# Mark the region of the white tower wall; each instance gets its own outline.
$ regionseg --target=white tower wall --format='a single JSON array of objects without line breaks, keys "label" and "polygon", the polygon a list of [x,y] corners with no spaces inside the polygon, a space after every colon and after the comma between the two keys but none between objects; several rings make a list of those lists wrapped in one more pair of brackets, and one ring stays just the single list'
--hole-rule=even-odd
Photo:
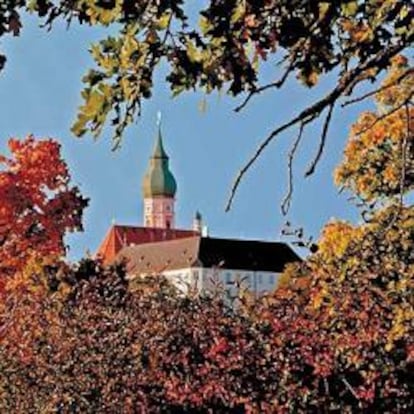
[{"label": "white tower wall", "polygon": [[155,197],[151,198],[144,198],[144,222],[146,227],[164,228],[171,229],[175,228],[174,198],[166,197]]}]

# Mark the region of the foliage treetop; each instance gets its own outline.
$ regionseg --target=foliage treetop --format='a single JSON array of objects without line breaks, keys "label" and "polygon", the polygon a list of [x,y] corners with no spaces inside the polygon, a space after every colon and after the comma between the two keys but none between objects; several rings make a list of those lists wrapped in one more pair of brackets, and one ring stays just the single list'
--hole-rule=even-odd
[{"label": "foliage treetop", "polygon": [[[317,152],[307,171],[311,175],[322,154],[334,108],[344,97],[352,95],[357,86],[364,81],[373,81],[390,66],[392,59],[411,45],[414,35],[414,5],[404,0],[346,0],[324,1],[282,0],[211,0],[207,2],[193,2],[181,0],[160,1],[110,0],[4,0],[0,6],[0,36],[19,35],[23,23],[22,16],[24,11],[37,15],[48,30],[58,20],[66,21],[70,25],[113,26],[116,33],[90,46],[90,50],[96,65],[83,78],[85,87],[82,93],[83,102],[72,130],[78,137],[88,132],[98,136],[109,119],[114,128],[114,145],[119,144],[123,131],[141,112],[143,101],[151,97],[155,70],[163,61],[168,67],[166,79],[174,96],[187,90],[198,89],[207,93],[223,89],[232,96],[242,96],[242,100],[237,110],[241,110],[254,96],[268,90],[281,88],[292,75],[309,88],[330,72],[337,78],[334,87],[266,137],[236,178],[229,202],[229,207],[242,177],[272,140],[286,129],[297,126],[300,137],[308,124],[325,114],[325,119]],[[271,68],[273,81],[263,84],[261,67],[266,61],[274,65],[276,59],[280,64]],[[5,62],[4,55],[0,60],[0,70]]]}]

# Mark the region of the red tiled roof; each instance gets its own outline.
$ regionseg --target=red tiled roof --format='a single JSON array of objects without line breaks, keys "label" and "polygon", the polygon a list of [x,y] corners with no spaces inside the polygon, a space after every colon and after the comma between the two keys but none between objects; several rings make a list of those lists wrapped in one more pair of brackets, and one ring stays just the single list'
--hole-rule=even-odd
[{"label": "red tiled roof", "polygon": [[187,237],[198,236],[198,232],[192,230],[170,229],[143,227],[139,227],[120,225],[113,225],[109,230],[105,238],[99,247],[96,255],[101,258],[106,263],[111,263],[119,252],[124,247],[169,240],[173,240]]}]

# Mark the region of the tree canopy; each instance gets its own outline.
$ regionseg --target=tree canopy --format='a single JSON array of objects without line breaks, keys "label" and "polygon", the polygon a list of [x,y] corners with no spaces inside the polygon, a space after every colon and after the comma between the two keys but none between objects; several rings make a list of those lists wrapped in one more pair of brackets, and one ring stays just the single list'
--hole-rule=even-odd
[{"label": "tree canopy", "polygon": [[366,201],[372,201],[379,198],[383,199],[398,194],[403,194],[414,189],[414,139],[414,126],[412,120],[414,113],[414,109],[409,100],[414,88],[414,72],[408,75],[396,85],[394,81],[402,76],[409,67],[407,59],[400,55],[393,59],[393,63],[389,74],[383,82],[381,90],[374,96],[377,106],[377,112],[365,112],[361,114],[357,122],[352,128],[351,135],[345,151],[345,159],[337,169],[335,175],[337,183],[349,189]]},{"label": "tree canopy", "polygon": [[81,196],[79,189],[75,186],[71,186],[69,170],[60,153],[60,144],[51,139],[36,140],[32,135],[23,140],[13,139],[9,140],[10,157],[0,155],[0,290],[6,280],[14,277],[25,268],[30,261],[36,257],[44,258],[50,256],[57,257],[64,256],[66,249],[63,238],[67,231],[82,230],[82,217],[83,211],[87,204],[87,200]]},{"label": "tree canopy", "polygon": [[[109,267],[89,258],[70,266],[58,257],[64,253],[64,231],[81,228],[81,217],[86,201],[70,183],[69,173],[55,141],[29,139],[10,142],[11,157],[0,157],[0,277],[7,281],[0,305],[0,411],[11,412],[238,412],[288,413],[299,412],[412,412],[414,408],[414,207],[408,195],[413,189],[412,69],[408,60],[399,53],[411,43],[413,34],[413,6],[404,1],[238,1],[210,0],[194,25],[184,12],[185,1],[80,0],[70,1],[10,0],[0,3],[0,35],[19,34],[21,9],[28,8],[50,25],[58,18],[94,25],[118,25],[120,33],[91,47],[97,66],[85,76],[84,104],[74,129],[80,136],[88,129],[98,134],[113,109],[116,137],[140,110],[143,99],[150,95],[155,67],[163,58],[171,64],[167,80],[176,93],[200,87],[208,91],[225,88],[233,95],[246,94],[239,110],[258,93],[281,86],[292,73],[310,88],[323,75],[332,71],[339,80],[327,95],[270,134],[239,175],[240,179],[270,141],[281,132],[297,124],[299,130],[290,157],[300,144],[305,126],[326,112],[319,148],[309,171],[313,171],[324,147],[333,108],[362,81],[376,79],[384,68],[390,71],[380,88],[344,102],[344,106],[373,97],[378,108],[361,115],[351,130],[343,160],[336,171],[337,184],[357,198],[363,214],[360,225],[338,220],[327,223],[311,254],[304,262],[286,267],[279,289],[255,302],[241,294],[238,307],[230,307],[218,294],[193,294],[183,297],[163,277],[130,280],[122,265]],[[282,49],[282,77],[269,85],[261,85],[258,65]]]},{"label": "tree canopy", "polygon": [[[155,70],[162,62],[168,66],[166,80],[174,96],[188,90],[198,89],[206,93],[223,90],[233,96],[240,96],[241,102],[236,110],[242,110],[254,96],[269,90],[281,88],[292,75],[309,88],[316,85],[320,79],[331,73],[336,77],[335,85],[325,94],[285,123],[276,128],[263,141],[236,177],[227,208],[229,208],[241,179],[271,141],[284,130],[297,126],[300,138],[307,125],[325,114],[325,119],[315,157],[310,164],[306,174],[312,174],[323,151],[334,109],[364,81],[375,81],[383,71],[390,67],[392,59],[410,46],[414,35],[414,6],[405,0],[346,0],[326,1],[282,0],[212,0],[205,2],[193,2],[181,0],[162,1],[108,0],[5,0],[0,6],[0,36],[19,35],[23,23],[22,14],[26,11],[39,17],[46,28],[50,29],[56,20],[64,20],[70,25],[79,23],[94,26],[114,26],[115,33],[89,47],[96,65],[84,77],[83,102],[72,130],[79,137],[88,132],[98,136],[106,123],[114,127],[114,145],[119,144],[123,131],[141,112],[143,101],[151,97]],[[272,82],[264,84],[261,67],[268,63],[272,72]],[[395,82],[399,81],[413,71],[409,66]],[[292,149],[293,154],[300,142],[299,137]],[[0,70],[5,62],[4,55],[0,60]],[[406,100],[411,102],[412,94],[411,90]]]},{"label": "tree canopy", "polygon": [[259,302],[243,302],[239,308],[233,310],[217,296],[196,295],[187,297],[178,294],[160,277],[144,279],[137,288],[126,277],[123,267],[105,267],[89,259],[71,268],[65,265],[33,266],[27,269],[27,294],[16,303],[11,300],[0,303],[1,326],[0,353],[0,408],[6,411],[61,412],[215,412],[220,413],[235,412],[316,412],[337,410],[343,412],[410,412],[414,406],[413,373],[414,354],[413,331],[413,208],[403,211],[396,221],[389,210],[374,222],[359,228],[337,223],[327,227],[320,242],[320,252],[294,269],[287,285]]},{"label": "tree canopy", "polygon": [[[126,277],[124,265],[106,266],[89,258],[71,266],[60,260],[30,260],[20,269],[25,289],[16,289],[16,283],[8,283],[4,300],[0,302],[0,410],[50,413],[97,412],[242,412],[285,413],[308,412],[411,412],[414,407],[414,248],[414,209],[404,196],[412,189],[410,111],[405,112],[404,90],[399,87],[386,87],[376,97],[386,113],[393,110],[398,119],[393,128],[383,122],[380,112],[371,114],[377,125],[358,135],[361,119],[352,127],[349,144],[358,148],[346,151],[338,170],[338,183],[362,198],[362,206],[368,213],[359,225],[336,220],[327,224],[311,255],[305,260],[285,269],[280,286],[276,291],[255,301],[242,291],[235,308],[224,301],[221,291],[181,295],[161,276],[138,278]],[[405,59],[397,58],[384,87],[404,69]],[[381,179],[368,181],[368,186],[360,186],[359,180],[369,175],[374,164]],[[381,174],[391,168],[399,176],[394,181]]]}]

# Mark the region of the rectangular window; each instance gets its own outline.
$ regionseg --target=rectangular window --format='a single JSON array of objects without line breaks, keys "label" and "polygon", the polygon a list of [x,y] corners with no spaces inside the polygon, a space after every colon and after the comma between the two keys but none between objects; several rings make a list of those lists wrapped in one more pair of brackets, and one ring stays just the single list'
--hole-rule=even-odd
[{"label": "rectangular window", "polygon": [[232,279],[232,274],[231,272],[227,272],[225,276],[225,280],[226,284],[230,284],[234,281]]},{"label": "rectangular window", "polygon": [[264,275],[260,274],[258,276],[258,284],[262,284],[263,282],[263,276]]},{"label": "rectangular window", "polygon": [[275,281],[275,276],[276,275],[273,274],[269,275],[269,283],[272,285],[274,285]]}]

